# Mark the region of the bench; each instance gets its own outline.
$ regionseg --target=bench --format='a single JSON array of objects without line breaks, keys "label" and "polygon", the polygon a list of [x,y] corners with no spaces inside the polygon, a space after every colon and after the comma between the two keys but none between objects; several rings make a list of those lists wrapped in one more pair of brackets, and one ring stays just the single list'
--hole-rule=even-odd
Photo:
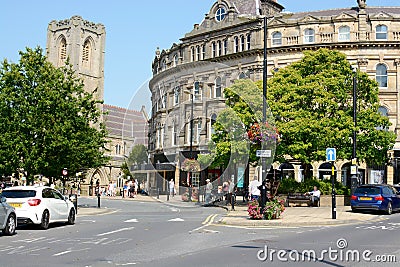
[{"label": "bench", "polygon": [[320,200],[316,201],[316,203],[312,203],[311,198],[311,196],[302,194],[300,193],[289,193],[286,199],[286,206],[289,207],[291,203],[292,204],[300,204],[300,205],[305,203],[306,204],[309,206],[313,206],[318,207],[320,206]]}]

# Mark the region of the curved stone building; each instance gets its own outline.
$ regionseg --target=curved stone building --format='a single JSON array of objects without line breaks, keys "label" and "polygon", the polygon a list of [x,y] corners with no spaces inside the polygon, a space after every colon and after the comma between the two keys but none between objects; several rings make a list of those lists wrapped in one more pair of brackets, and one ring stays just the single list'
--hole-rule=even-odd
[{"label": "curved stone building", "polygon": [[[235,79],[248,78],[254,81],[262,80],[264,48],[264,32],[263,17],[268,16],[267,33],[267,71],[270,78],[274,69],[283,67],[301,58],[304,51],[322,48],[339,50],[347,55],[349,61],[378,82],[379,86],[381,105],[380,111],[387,116],[392,124],[390,130],[399,134],[400,46],[400,7],[371,7],[363,0],[355,1],[354,6],[335,9],[292,13],[284,11],[284,7],[275,0],[218,0],[210,8],[203,21],[198,24],[177,43],[162,51],[157,49],[155,58],[152,64],[153,77],[150,83],[153,107],[149,127],[149,149],[152,163],[171,162],[177,169],[168,173],[166,178],[175,178],[175,184],[185,185],[186,174],[178,169],[183,155],[203,153],[207,152],[207,143],[211,135],[213,121],[224,106],[223,88],[231,86]],[[400,155],[400,139],[398,138],[391,155],[393,166],[361,166],[360,170],[363,183],[382,181],[399,183],[397,160]],[[290,161],[284,164],[273,166],[283,176],[294,176],[298,181],[309,175],[304,173],[305,167]],[[336,177],[345,184],[349,183],[350,163],[345,161],[335,163]],[[195,174],[191,182],[195,187],[200,182],[203,186],[207,177],[214,180],[221,175],[220,170],[210,170],[203,175]],[[322,178],[330,172],[327,162],[317,162],[311,166],[313,177]],[[246,176],[252,176],[255,170],[247,170]],[[193,116],[192,125],[189,119]]]}]

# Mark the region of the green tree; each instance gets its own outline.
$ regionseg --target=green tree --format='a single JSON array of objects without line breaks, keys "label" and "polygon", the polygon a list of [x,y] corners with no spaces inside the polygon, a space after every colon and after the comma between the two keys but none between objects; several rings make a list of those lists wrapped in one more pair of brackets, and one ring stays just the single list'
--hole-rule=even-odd
[{"label": "green tree", "polygon": [[64,67],[56,68],[44,57],[42,49],[38,47],[34,49],[28,49],[24,52],[20,52],[20,63],[10,63],[5,59],[0,66],[0,129],[0,172],[4,174],[10,174],[20,169],[26,171],[30,177],[35,174],[41,174],[50,177],[59,177],[63,168],[67,168],[71,174],[81,169],[99,167],[109,160],[104,155],[107,134],[104,125],[100,122],[101,112],[99,108],[100,101],[95,100],[92,94],[85,92],[82,80],[78,78],[71,66],[67,63]]},{"label": "green tree", "polygon": [[[325,49],[306,52],[301,60],[279,70],[268,82],[268,94],[267,98],[273,114],[276,118],[276,124],[282,137],[280,144],[277,148],[277,155],[288,155],[295,159],[305,163],[325,160],[326,148],[336,147],[338,159],[350,159],[352,154],[352,133],[353,129],[352,110],[352,93],[353,85],[352,80],[353,74],[351,66],[345,55],[339,52]],[[378,111],[379,106],[378,87],[376,82],[368,78],[367,74],[357,71],[356,75],[358,83],[357,95],[357,156],[359,160],[364,161],[368,164],[385,164],[387,150],[392,148],[396,137],[393,132],[380,129],[388,129],[390,123],[387,117],[381,115]]]},{"label": "green tree", "polygon": [[128,175],[134,178],[135,179],[142,180],[146,178],[146,174],[140,173],[133,173],[133,176],[129,171],[129,170],[128,166],[137,165],[139,165],[143,163],[147,163],[148,159],[148,156],[146,146],[142,144],[138,144],[133,147],[131,152],[130,153],[128,158],[126,168],[127,166],[127,172],[125,169],[124,174],[127,178]]},{"label": "green tree", "polygon": [[[260,159],[256,157],[256,150],[261,148],[260,143],[252,143],[247,137],[247,133],[254,124],[262,122],[262,91],[251,80],[237,80],[231,87],[225,88],[224,93],[226,100],[226,104],[227,108],[220,112],[216,122],[213,126],[215,134],[212,135],[212,141],[209,146],[214,160],[211,166],[220,166],[227,167],[229,162],[246,164],[248,162],[256,165]],[[273,124],[273,119],[268,112],[267,120]],[[274,147],[267,147],[270,149],[274,149]]]}]

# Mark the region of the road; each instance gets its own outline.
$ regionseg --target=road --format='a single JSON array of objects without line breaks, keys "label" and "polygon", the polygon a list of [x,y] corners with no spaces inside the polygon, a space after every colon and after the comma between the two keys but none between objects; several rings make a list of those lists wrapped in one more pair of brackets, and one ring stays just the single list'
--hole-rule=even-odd
[{"label": "road", "polygon": [[[362,258],[362,253],[370,249],[368,257],[372,259],[379,255],[385,255],[387,260],[394,260],[388,257],[393,254],[400,262],[400,242],[397,234],[400,228],[400,213],[385,217],[384,221],[354,225],[298,228],[284,228],[280,227],[259,229],[240,227],[228,227],[224,225],[214,224],[226,211],[219,208],[179,208],[156,202],[143,202],[116,200],[102,200],[102,207],[107,207],[109,212],[100,215],[78,216],[76,223],[73,227],[62,224],[52,225],[50,229],[43,231],[30,226],[22,226],[17,229],[17,235],[10,237],[0,235],[0,267],[37,266],[80,266],[84,267],[123,266],[283,266],[396,266],[396,264],[367,262]],[[345,259],[346,253],[356,253],[355,249],[361,256],[360,261]],[[80,203],[95,206],[97,200],[80,198]],[[306,252],[304,259],[299,256],[297,262],[295,251]],[[345,256],[340,260],[340,252]],[[320,256],[323,250],[329,251]],[[265,258],[265,250],[269,257]]]}]

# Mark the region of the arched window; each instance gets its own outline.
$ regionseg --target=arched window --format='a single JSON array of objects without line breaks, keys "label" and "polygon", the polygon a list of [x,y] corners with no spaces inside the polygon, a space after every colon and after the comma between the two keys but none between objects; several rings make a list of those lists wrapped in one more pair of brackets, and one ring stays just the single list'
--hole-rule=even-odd
[{"label": "arched window", "polygon": [[272,35],[272,44],[273,46],[277,46],[282,45],[282,36],[281,32],[274,32]]},{"label": "arched window", "polygon": [[201,100],[201,86],[200,82],[195,82],[194,85],[193,92],[194,96],[194,100]]},{"label": "arched window", "polygon": [[247,50],[250,50],[251,48],[251,34],[248,34],[247,37]]},{"label": "arched window", "polygon": [[201,56],[200,52],[201,54],[200,50],[200,46],[196,46],[196,60],[201,60],[201,59],[200,55]]},{"label": "arched window", "polygon": [[245,36],[243,35],[240,36],[241,42],[241,51],[245,51]]},{"label": "arched window", "polygon": [[63,65],[65,62],[67,58],[66,42],[65,38],[62,38],[60,42],[59,51],[59,65]]},{"label": "arched window", "polygon": [[221,77],[217,77],[215,81],[215,91],[214,95],[217,99],[218,98],[222,97],[222,81]]},{"label": "arched window", "polygon": [[235,53],[238,53],[239,51],[239,39],[236,35],[234,38],[234,45]]},{"label": "arched window", "polygon": [[219,41],[217,41],[218,52],[218,56],[221,56],[222,54],[222,43],[219,39]]},{"label": "arched window", "polygon": [[86,40],[84,43],[83,50],[82,61],[84,66],[88,67],[90,66],[91,52],[91,46],[89,40]]},{"label": "arched window", "polygon": [[224,42],[224,55],[227,55],[228,53],[228,39],[225,39]]},{"label": "arched window", "polygon": [[214,42],[212,42],[212,57],[216,57],[216,43]]},{"label": "arched window", "polygon": [[178,105],[179,104],[180,92],[180,87],[178,86],[174,88],[174,105]]},{"label": "arched window", "polygon": [[380,25],[376,26],[376,40],[387,40],[387,33],[388,31],[387,26],[383,25]]},{"label": "arched window", "polygon": [[202,60],[206,59],[206,46],[204,45],[202,45]]},{"label": "arched window", "polygon": [[378,64],[376,68],[376,80],[378,83],[379,87],[386,88],[387,88],[388,77],[387,76],[387,68],[385,64]]},{"label": "arched window", "polygon": [[195,49],[193,46],[191,49],[191,57],[193,63],[195,60]]},{"label": "arched window", "polygon": [[315,31],[312,29],[306,29],[304,32],[304,43],[314,43],[315,41]]},{"label": "arched window", "polygon": [[350,27],[348,26],[343,26],[339,28],[339,32],[338,39],[340,41],[350,41]]},{"label": "arched window", "polygon": [[[215,130],[214,127],[213,127],[217,120],[217,116],[216,114],[212,114],[210,119],[211,123],[211,134],[215,134]],[[210,137],[211,139],[211,136]]]}]

